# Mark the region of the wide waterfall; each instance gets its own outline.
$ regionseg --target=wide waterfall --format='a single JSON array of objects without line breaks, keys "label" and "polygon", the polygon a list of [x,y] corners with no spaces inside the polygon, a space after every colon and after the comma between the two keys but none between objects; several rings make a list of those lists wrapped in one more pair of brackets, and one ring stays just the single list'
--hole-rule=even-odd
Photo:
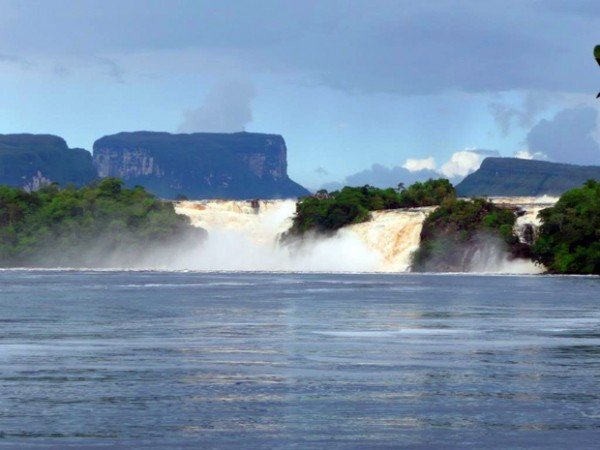
[{"label": "wide waterfall", "polygon": [[185,256],[186,260],[179,263],[186,267],[201,270],[247,270],[270,271],[341,271],[345,272],[362,271],[382,271],[381,256],[360,239],[358,235],[345,228],[332,237],[311,236],[293,248],[279,244],[279,236],[290,227],[295,208],[294,200],[236,201],[209,200],[211,201],[182,202],[176,203],[176,211],[189,217],[194,225],[201,227],[208,231],[208,239],[194,251]]},{"label": "wide waterfall", "polygon": [[[228,201],[222,200],[176,202],[176,211],[189,217],[194,225],[208,230],[208,239],[181,259],[176,260],[176,267],[199,270],[315,271],[347,272],[360,271],[403,272],[409,270],[411,254],[418,248],[423,221],[434,208],[420,208],[374,212],[370,221],[345,227],[331,237],[311,236],[292,248],[279,244],[279,236],[290,227],[295,208],[294,200]],[[515,231],[525,243],[535,237],[539,223],[536,215],[540,210],[553,204],[557,199],[544,197],[540,198],[499,198],[491,200],[515,209],[518,215]],[[544,269],[528,261],[511,260],[495,246],[488,246],[474,256],[471,266],[472,272],[525,273],[539,273]]]}]

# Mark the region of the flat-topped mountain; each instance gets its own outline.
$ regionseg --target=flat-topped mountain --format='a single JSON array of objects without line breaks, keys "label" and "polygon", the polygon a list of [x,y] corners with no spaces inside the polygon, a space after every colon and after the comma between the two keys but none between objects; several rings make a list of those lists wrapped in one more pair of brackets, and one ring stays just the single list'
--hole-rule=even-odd
[{"label": "flat-topped mountain", "polygon": [[579,186],[589,179],[600,180],[600,166],[582,166],[544,161],[509,158],[489,157],[484,160],[478,170],[468,176],[456,186],[457,195],[465,197],[482,196],[525,196],[558,195],[568,190]]},{"label": "flat-topped mountain", "polygon": [[49,135],[19,134],[0,135],[0,184],[34,190],[46,184],[56,182],[62,185],[71,184],[81,186],[97,178],[97,173],[93,165],[91,154],[86,150],[68,147],[64,139],[57,136]]},{"label": "flat-topped mountain", "polygon": [[93,151],[94,164],[100,177],[111,176],[121,178],[129,185],[140,184],[161,198],[175,198],[183,196],[193,199],[212,198],[227,198],[234,199],[299,197],[310,192],[290,179],[287,173],[287,150],[284,139],[281,135],[242,132],[229,134],[216,133],[173,134],[162,132],[152,132],[140,131],[106,136],[94,142]]}]

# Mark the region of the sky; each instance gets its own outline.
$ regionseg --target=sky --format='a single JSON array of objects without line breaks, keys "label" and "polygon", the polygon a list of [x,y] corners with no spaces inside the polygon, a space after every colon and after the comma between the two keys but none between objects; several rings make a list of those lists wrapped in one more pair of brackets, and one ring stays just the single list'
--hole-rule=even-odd
[{"label": "sky", "polygon": [[91,149],[95,139],[122,131],[148,130],[176,132],[264,132],[284,135],[288,148],[289,176],[311,189],[349,183],[384,185],[409,182],[440,174],[456,180],[476,169],[485,156],[513,156],[579,164],[600,164],[600,101],[594,98],[600,90],[600,69],[592,57],[593,46],[600,43],[600,3],[596,0],[407,1],[263,0],[214,1],[192,0],[0,0],[0,133],[48,133],[63,136],[71,147]]}]

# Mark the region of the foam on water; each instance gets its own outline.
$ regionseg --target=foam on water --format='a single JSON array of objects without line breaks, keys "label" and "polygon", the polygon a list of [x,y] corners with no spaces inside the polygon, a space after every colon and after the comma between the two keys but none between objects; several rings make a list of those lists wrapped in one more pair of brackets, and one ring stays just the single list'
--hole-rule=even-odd
[{"label": "foam on water", "polygon": [[405,335],[422,335],[427,336],[448,335],[470,333],[476,332],[472,330],[462,329],[427,328],[403,328],[405,329],[391,330],[380,330],[358,331],[314,331],[313,333],[326,336],[337,337],[359,338],[368,337],[391,337]]}]

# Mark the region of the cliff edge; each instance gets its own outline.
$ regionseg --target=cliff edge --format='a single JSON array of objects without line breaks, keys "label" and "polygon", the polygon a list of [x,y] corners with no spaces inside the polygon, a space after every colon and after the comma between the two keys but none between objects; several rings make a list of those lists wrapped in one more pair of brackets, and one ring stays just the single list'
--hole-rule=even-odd
[{"label": "cliff edge", "polygon": [[148,132],[143,131],[117,134],[103,137],[95,142],[93,147],[94,163],[100,177],[119,177],[129,185],[142,185],[159,197],[170,199],[185,197],[192,199],[221,198],[233,199],[270,198],[284,198],[297,197],[309,194],[307,190],[289,178],[287,172],[287,149],[283,137],[279,135],[243,132],[230,134],[216,133],[173,134],[162,132]]},{"label": "cliff edge", "polygon": [[600,180],[600,166],[582,166],[544,161],[513,158],[507,158],[489,157],[484,160],[478,170],[468,176],[456,186],[457,195],[465,197],[482,196],[528,196],[559,195],[568,190],[579,186],[591,179]]}]

